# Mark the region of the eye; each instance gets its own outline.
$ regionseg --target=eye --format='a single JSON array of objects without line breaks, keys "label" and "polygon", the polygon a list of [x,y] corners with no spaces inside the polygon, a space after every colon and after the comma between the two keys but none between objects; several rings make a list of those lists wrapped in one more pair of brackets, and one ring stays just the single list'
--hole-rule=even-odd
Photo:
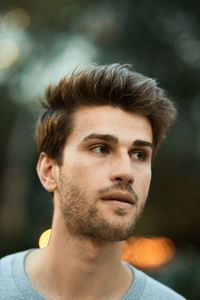
[{"label": "eye", "polygon": [[147,155],[144,151],[136,151],[132,153],[132,157],[136,158],[137,160],[144,161],[146,159]]},{"label": "eye", "polygon": [[109,153],[109,150],[107,146],[103,145],[98,145],[100,146],[96,146],[91,149],[92,151],[98,154],[104,154]]}]

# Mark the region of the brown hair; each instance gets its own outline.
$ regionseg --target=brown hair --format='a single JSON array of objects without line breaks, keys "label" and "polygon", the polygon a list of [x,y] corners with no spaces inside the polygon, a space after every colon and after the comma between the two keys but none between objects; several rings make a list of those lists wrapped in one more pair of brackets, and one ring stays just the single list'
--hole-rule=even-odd
[{"label": "brown hair", "polygon": [[152,79],[135,72],[131,71],[129,65],[112,64],[103,66],[93,66],[81,71],[74,71],[70,77],[65,77],[56,85],[50,85],[46,91],[45,98],[41,101],[45,110],[38,120],[35,136],[39,152],[45,152],[51,158],[56,160],[60,165],[62,162],[62,153],[66,140],[72,129],[73,114],[80,106],[103,105],[108,105],[118,107],[129,112],[134,112],[147,117],[151,122],[153,133],[153,153],[155,154],[165,136],[168,129],[174,122],[176,114],[176,110],[172,102],[166,96],[164,90],[158,87],[156,81]]}]

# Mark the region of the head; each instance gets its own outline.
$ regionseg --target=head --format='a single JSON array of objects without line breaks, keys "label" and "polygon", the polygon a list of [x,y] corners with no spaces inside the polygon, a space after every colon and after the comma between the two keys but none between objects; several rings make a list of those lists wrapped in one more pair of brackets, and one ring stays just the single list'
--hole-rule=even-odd
[{"label": "head", "polygon": [[[99,238],[111,241],[127,239],[133,232],[136,221],[141,213],[147,197],[151,178],[151,162],[175,117],[175,109],[171,101],[167,99],[163,90],[157,86],[155,81],[142,75],[132,71],[125,65],[114,64],[114,65],[94,67],[78,72],[74,72],[69,78],[65,77],[55,86],[49,86],[46,93],[46,97],[43,103],[45,110],[38,122],[36,133],[36,139],[40,156],[38,167],[38,173],[41,181],[47,190],[54,193],[54,202],[59,203],[68,231],[75,234]],[[46,180],[43,175],[52,176]],[[49,185],[47,180],[52,180],[53,184]]]},{"label": "head", "polygon": [[148,118],[151,124],[153,132],[153,157],[157,152],[159,147],[164,138],[169,127],[174,123],[176,112],[174,105],[166,96],[164,90],[157,86],[156,80],[146,77],[136,72],[131,71],[127,65],[113,64],[104,66],[94,66],[82,71],[74,71],[70,77],[66,76],[56,85],[51,85],[47,88],[45,99],[41,101],[45,110],[38,120],[35,136],[39,153],[44,152],[51,158],[56,160],[58,164],[62,164],[62,153],[66,141],[73,128],[73,115],[80,107],[89,106],[109,106],[118,107],[125,111],[139,114]]}]

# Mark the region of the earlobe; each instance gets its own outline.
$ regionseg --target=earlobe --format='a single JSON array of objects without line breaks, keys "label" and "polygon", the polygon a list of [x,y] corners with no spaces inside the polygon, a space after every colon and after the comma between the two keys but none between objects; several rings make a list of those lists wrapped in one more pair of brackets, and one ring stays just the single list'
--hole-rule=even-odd
[{"label": "earlobe", "polygon": [[54,192],[56,189],[57,188],[55,170],[54,171],[55,165],[54,161],[50,158],[43,152],[42,152],[39,157],[36,170],[40,180],[45,189],[49,192]]}]

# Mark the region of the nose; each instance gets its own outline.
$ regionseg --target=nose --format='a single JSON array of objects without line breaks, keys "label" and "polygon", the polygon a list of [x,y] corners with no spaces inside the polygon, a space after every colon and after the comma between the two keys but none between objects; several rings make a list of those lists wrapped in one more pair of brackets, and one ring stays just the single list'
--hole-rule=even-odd
[{"label": "nose", "polygon": [[116,158],[117,157],[113,158],[113,165],[111,169],[110,177],[111,181],[115,183],[120,182],[126,184],[133,184],[134,180],[133,173],[133,168],[131,160],[129,156],[130,155],[123,153],[125,154],[120,155],[120,157]]}]

